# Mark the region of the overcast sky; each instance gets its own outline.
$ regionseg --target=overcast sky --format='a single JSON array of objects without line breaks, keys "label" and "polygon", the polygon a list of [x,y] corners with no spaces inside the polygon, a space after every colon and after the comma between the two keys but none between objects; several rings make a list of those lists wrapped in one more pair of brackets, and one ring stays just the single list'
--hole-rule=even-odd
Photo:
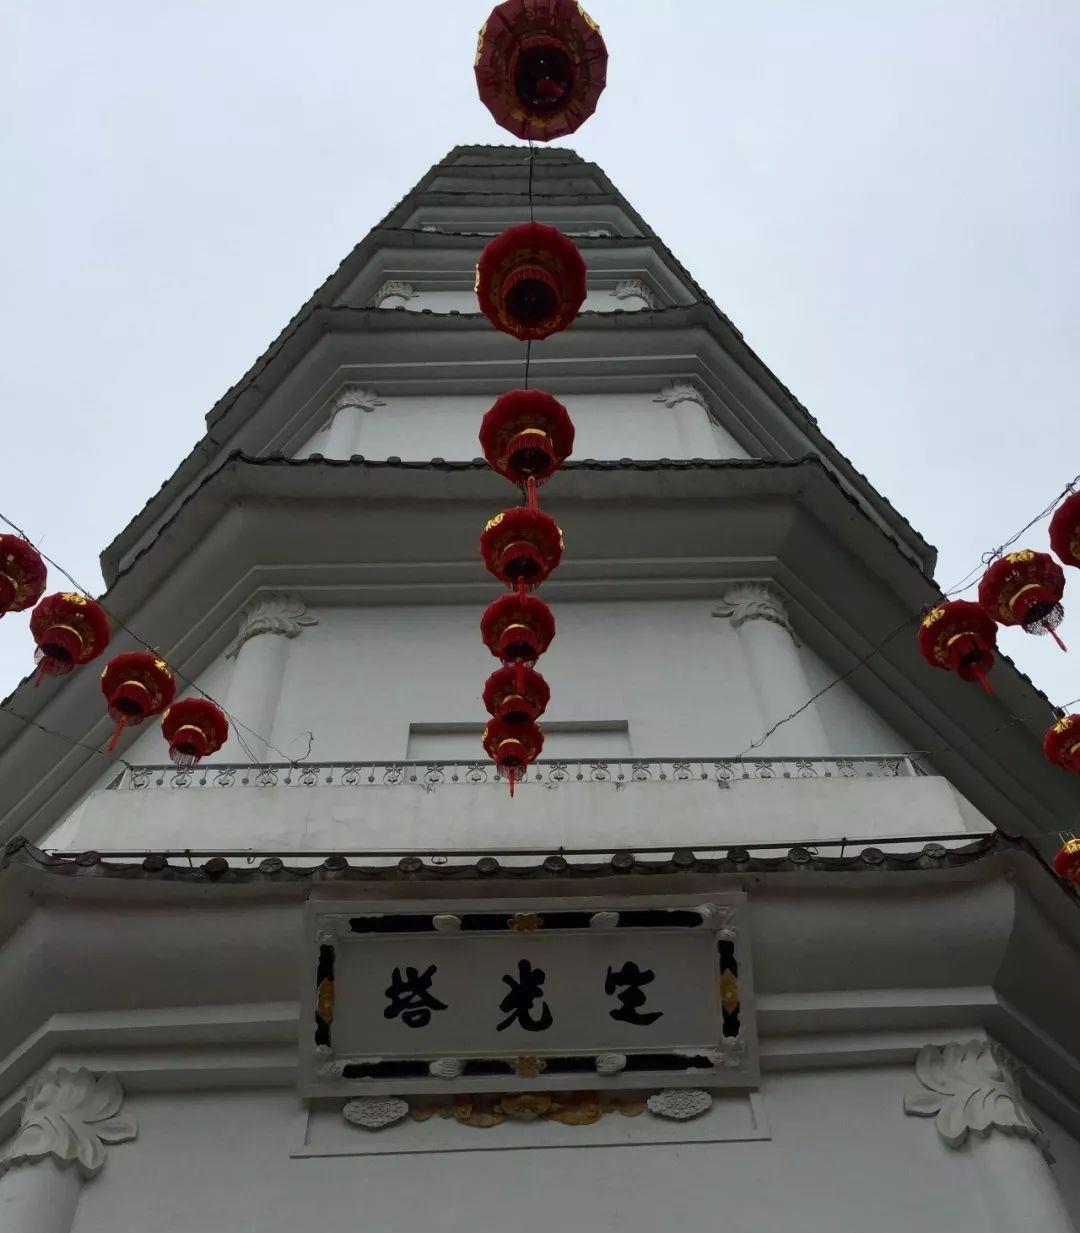
[{"label": "overcast sky", "polygon": [[[609,83],[596,115],[567,144],[600,164],[849,457],[940,551],[939,581],[948,588],[1054,497],[1080,468],[1080,5],[1075,1],[731,3],[726,0],[589,0],[610,49]],[[4,0],[0,10],[0,206],[3,456],[0,508],[95,593],[102,585],[96,557],[201,436],[204,415],[366,231],[455,143],[509,141],[477,100],[471,62],[487,1],[273,0]],[[1070,571],[1065,656],[1048,640],[1003,630],[1003,646],[1058,704],[1080,696],[1080,571]],[[25,613],[0,621],[0,696],[31,667]],[[1046,547],[1045,520],[1025,537],[1025,546]]]}]

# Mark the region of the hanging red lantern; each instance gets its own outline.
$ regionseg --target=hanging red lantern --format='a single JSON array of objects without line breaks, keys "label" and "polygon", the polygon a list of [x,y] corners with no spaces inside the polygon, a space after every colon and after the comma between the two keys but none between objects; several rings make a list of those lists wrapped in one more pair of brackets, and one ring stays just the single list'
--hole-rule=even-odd
[{"label": "hanging red lantern", "polygon": [[184,699],[168,708],[162,718],[162,733],[169,746],[170,758],[180,768],[191,768],[203,758],[219,750],[228,739],[229,727],[225,714],[217,705],[204,698],[196,697]]},{"label": "hanging red lantern", "polygon": [[20,536],[0,533],[0,616],[10,611],[21,611],[37,603],[43,593],[46,582],[47,571],[42,559],[34,547]]},{"label": "hanging red lantern", "polygon": [[1074,837],[1067,840],[1055,855],[1052,862],[1054,871],[1059,876],[1066,879],[1076,880],[1077,876],[1080,872],[1080,840]]},{"label": "hanging red lantern", "polygon": [[980,582],[978,591],[979,603],[999,623],[1006,626],[1019,625],[1029,634],[1050,634],[1064,651],[1064,644],[1055,632],[1065,613],[1060,602],[1065,586],[1064,572],[1049,554],[1024,550],[1003,556],[989,567]]},{"label": "hanging red lantern", "polygon": [[549,607],[537,597],[514,592],[500,597],[488,606],[482,616],[481,631],[483,641],[493,655],[507,665],[519,663],[530,666],[547,650],[556,633],[554,618]]},{"label": "hanging red lantern", "polygon": [[539,509],[515,507],[497,515],[487,523],[480,537],[480,550],[487,570],[510,585],[537,586],[559,565],[563,549],[562,534],[554,519]]},{"label": "hanging red lantern", "polygon": [[[550,699],[550,690],[544,678],[532,668],[512,666],[498,669],[489,677],[484,686],[483,697],[484,704],[489,713],[510,725],[517,725],[534,721],[542,715]],[[520,687],[518,679],[519,671],[521,676]]]},{"label": "hanging red lantern", "polygon": [[1080,774],[1080,714],[1071,714],[1061,718],[1046,732],[1043,744],[1044,752],[1049,761],[1064,769]]},{"label": "hanging red lantern", "polygon": [[117,724],[108,746],[110,751],[115,748],[123,728],[140,724],[148,717],[159,714],[170,705],[175,691],[174,677],[167,664],[152,652],[143,651],[123,653],[110,660],[101,674],[101,689],[107,700],[109,715]]},{"label": "hanging red lantern", "polygon": [[574,448],[574,427],[566,408],[551,395],[541,390],[512,390],[501,396],[485,414],[481,423],[479,441],[484,456],[492,468],[513,482],[524,484],[531,479],[541,483],[559,468]]},{"label": "hanging red lantern", "polygon": [[512,797],[514,793],[515,781],[523,774],[527,767],[541,752],[543,745],[543,732],[533,721],[511,724],[500,718],[492,718],[483,731],[482,741],[484,750],[495,763],[498,770],[508,777]]},{"label": "hanging red lantern", "polygon": [[1049,539],[1053,551],[1064,564],[1080,568],[1080,491],[1072,494],[1057,508],[1049,525]]},{"label": "hanging red lantern", "polygon": [[993,692],[985,676],[994,664],[993,652],[996,647],[996,624],[979,604],[963,600],[952,600],[938,605],[923,620],[918,634],[919,648],[925,660],[933,666],[954,672],[965,680],[978,680],[988,694]]},{"label": "hanging red lantern", "polygon": [[109,643],[110,633],[108,617],[102,608],[94,601],[78,593],[57,593],[41,599],[30,616],[30,630],[38,649],[38,684],[43,675],[61,676],[70,672],[77,666],[92,660],[101,654]]},{"label": "hanging red lantern", "polygon": [[484,248],[478,261],[475,286],[480,309],[496,328],[521,340],[540,340],[566,328],[578,314],[587,292],[586,266],[576,245],[556,228],[535,221],[511,227],[490,241]]},{"label": "hanging red lantern", "polygon": [[545,142],[574,132],[594,111],[606,83],[607,50],[598,26],[574,0],[507,0],[494,9],[479,33],[475,71],[480,97],[498,124],[519,138]]}]

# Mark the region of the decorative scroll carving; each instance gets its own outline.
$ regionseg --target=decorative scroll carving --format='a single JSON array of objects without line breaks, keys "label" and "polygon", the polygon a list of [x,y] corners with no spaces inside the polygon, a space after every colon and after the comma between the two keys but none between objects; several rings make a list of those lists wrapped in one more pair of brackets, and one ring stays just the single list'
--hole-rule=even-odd
[{"label": "decorative scroll carving", "polygon": [[385,400],[381,399],[374,390],[356,385],[346,385],[338,393],[335,399],[334,408],[335,414],[346,408],[356,408],[364,412],[373,412],[377,407],[386,406]]},{"label": "decorative scroll carving", "polygon": [[432,1061],[429,1065],[429,1073],[434,1077],[450,1080],[460,1077],[464,1068],[462,1060],[455,1058],[442,1058]]},{"label": "decorative scroll carving", "polygon": [[626,1067],[627,1059],[625,1054],[616,1052],[608,1052],[597,1055],[594,1062],[597,1073],[604,1075],[612,1075],[622,1072]]},{"label": "decorative scroll carving", "polygon": [[761,619],[773,622],[787,631],[798,646],[798,641],[781,599],[773,587],[766,583],[756,582],[744,582],[732,586],[725,592],[722,603],[713,610],[713,617],[730,618],[733,626],[737,628],[749,620]]},{"label": "decorative scroll carving", "polygon": [[0,1173],[18,1164],[34,1162],[52,1154],[61,1165],[76,1161],[84,1176],[91,1177],[100,1172],[106,1161],[106,1145],[129,1141],[137,1136],[137,1123],[117,1116],[123,1101],[123,1092],[118,1078],[110,1073],[97,1076],[85,1068],[70,1070],[60,1068],[44,1072],[31,1081],[25,1092],[25,1104],[19,1130],[0,1159]]},{"label": "decorative scroll carving", "polygon": [[987,1041],[974,1041],[922,1048],[916,1059],[915,1071],[923,1089],[904,1097],[904,1110],[907,1115],[935,1118],[935,1125],[943,1141],[951,1148],[961,1148],[971,1132],[984,1137],[994,1129],[1027,1138],[1043,1145],[1043,1135],[1024,1108],[1016,1079],[1014,1062],[998,1044]]},{"label": "decorative scroll carving", "polygon": [[601,930],[612,930],[618,927],[620,917],[617,911],[604,910],[595,913],[590,917],[589,924],[591,928]]},{"label": "decorative scroll carving", "polygon": [[267,593],[256,597],[241,609],[237,635],[226,650],[226,658],[235,658],[246,641],[260,634],[271,633],[293,638],[299,635],[303,627],[317,624],[317,618],[309,614],[302,599],[295,594]]},{"label": "decorative scroll carving", "polygon": [[369,302],[370,307],[381,307],[386,300],[396,297],[407,301],[419,295],[411,283],[399,280],[386,280],[376,291]]},{"label": "decorative scroll carving", "polygon": [[612,293],[614,298],[622,300],[636,298],[643,300],[648,308],[654,309],[658,307],[655,296],[651,289],[640,279],[626,279],[617,283]]},{"label": "decorative scroll carving", "polygon": [[686,379],[682,379],[665,384],[658,395],[651,400],[656,403],[661,403],[670,408],[684,402],[692,402],[709,411],[709,404],[704,392],[696,383]]}]

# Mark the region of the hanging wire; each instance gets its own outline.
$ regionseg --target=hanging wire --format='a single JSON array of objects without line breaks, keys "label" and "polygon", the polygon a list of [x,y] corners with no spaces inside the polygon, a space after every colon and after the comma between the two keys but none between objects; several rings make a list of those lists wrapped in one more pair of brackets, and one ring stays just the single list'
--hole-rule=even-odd
[{"label": "hanging wire", "polygon": [[[862,667],[908,626],[921,620],[927,608],[908,616],[869,651],[846,670],[837,676],[789,714],[775,723],[762,735],[751,742],[738,756],[742,757],[763,745],[777,730],[796,718],[815,702]],[[982,554],[982,564],[971,571],[958,585],[943,593],[943,598],[949,598],[969,589],[973,582],[968,582],[968,578],[980,574],[988,563],[998,557],[1028,530],[1052,512],[1080,483],[1080,473],[1068,483],[1049,505],[1016,532],[993,552]],[[1048,702],[1055,717],[1064,709]],[[1066,703],[1066,708],[1073,703]]]},{"label": "hanging wire", "polygon": [[5,705],[0,705],[0,712],[13,718],[48,735],[64,742],[73,747],[79,748],[123,765],[129,772],[134,770],[133,765],[121,756],[87,744],[57,731],[31,718],[13,710]]},{"label": "hanging wire", "polygon": [[[147,650],[165,662],[176,677],[188,687],[219,708],[230,721],[237,740],[254,766],[260,764],[240,734],[241,729],[262,743],[285,761],[293,765],[299,764],[260,734],[238,719],[206,691],[167,661],[157,647],[150,644],[107,608],[96,601],[114,624]],[[91,593],[65,568],[39,549],[39,553],[44,560],[67,579],[76,590],[89,599],[93,599]],[[0,520],[28,542],[33,543],[29,535],[0,511]]]}]

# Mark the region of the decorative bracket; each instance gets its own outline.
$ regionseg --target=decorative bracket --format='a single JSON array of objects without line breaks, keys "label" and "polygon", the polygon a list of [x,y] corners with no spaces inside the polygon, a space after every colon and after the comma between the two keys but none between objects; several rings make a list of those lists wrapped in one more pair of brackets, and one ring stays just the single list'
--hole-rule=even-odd
[{"label": "decorative bracket", "polygon": [[318,619],[308,614],[305,603],[295,594],[267,593],[257,596],[241,609],[237,634],[226,650],[225,658],[235,658],[246,641],[258,635],[269,633],[294,638],[300,634],[302,627],[316,625]]},{"label": "decorative bracket", "polygon": [[656,309],[658,305],[654,293],[641,279],[626,279],[618,282],[612,293],[614,298],[621,300],[637,298],[643,300],[648,309]]},{"label": "decorative bracket", "polygon": [[0,1159],[0,1174],[16,1165],[35,1162],[51,1155],[62,1165],[76,1162],[84,1176],[91,1177],[100,1172],[106,1161],[106,1145],[133,1140],[137,1134],[137,1123],[117,1117],[123,1101],[122,1087],[115,1074],[108,1073],[97,1076],[85,1068],[74,1070],[60,1068],[43,1072],[30,1082],[24,1094],[25,1104],[19,1129]]},{"label": "decorative bracket", "polygon": [[371,307],[381,307],[386,300],[393,298],[399,298],[407,301],[417,297],[418,293],[411,283],[399,280],[387,280],[376,291],[369,302]]},{"label": "decorative bracket", "polygon": [[680,379],[665,384],[657,396],[651,400],[656,403],[661,403],[668,407],[673,408],[680,403],[689,402],[697,404],[709,412],[710,408],[706,395],[697,383],[687,379]]},{"label": "decorative bracket", "polygon": [[713,617],[730,618],[732,625],[736,628],[751,620],[760,619],[771,621],[787,631],[797,646],[799,642],[782,601],[775,589],[769,584],[761,582],[742,582],[729,587],[724,594],[723,600],[712,612]]}]

